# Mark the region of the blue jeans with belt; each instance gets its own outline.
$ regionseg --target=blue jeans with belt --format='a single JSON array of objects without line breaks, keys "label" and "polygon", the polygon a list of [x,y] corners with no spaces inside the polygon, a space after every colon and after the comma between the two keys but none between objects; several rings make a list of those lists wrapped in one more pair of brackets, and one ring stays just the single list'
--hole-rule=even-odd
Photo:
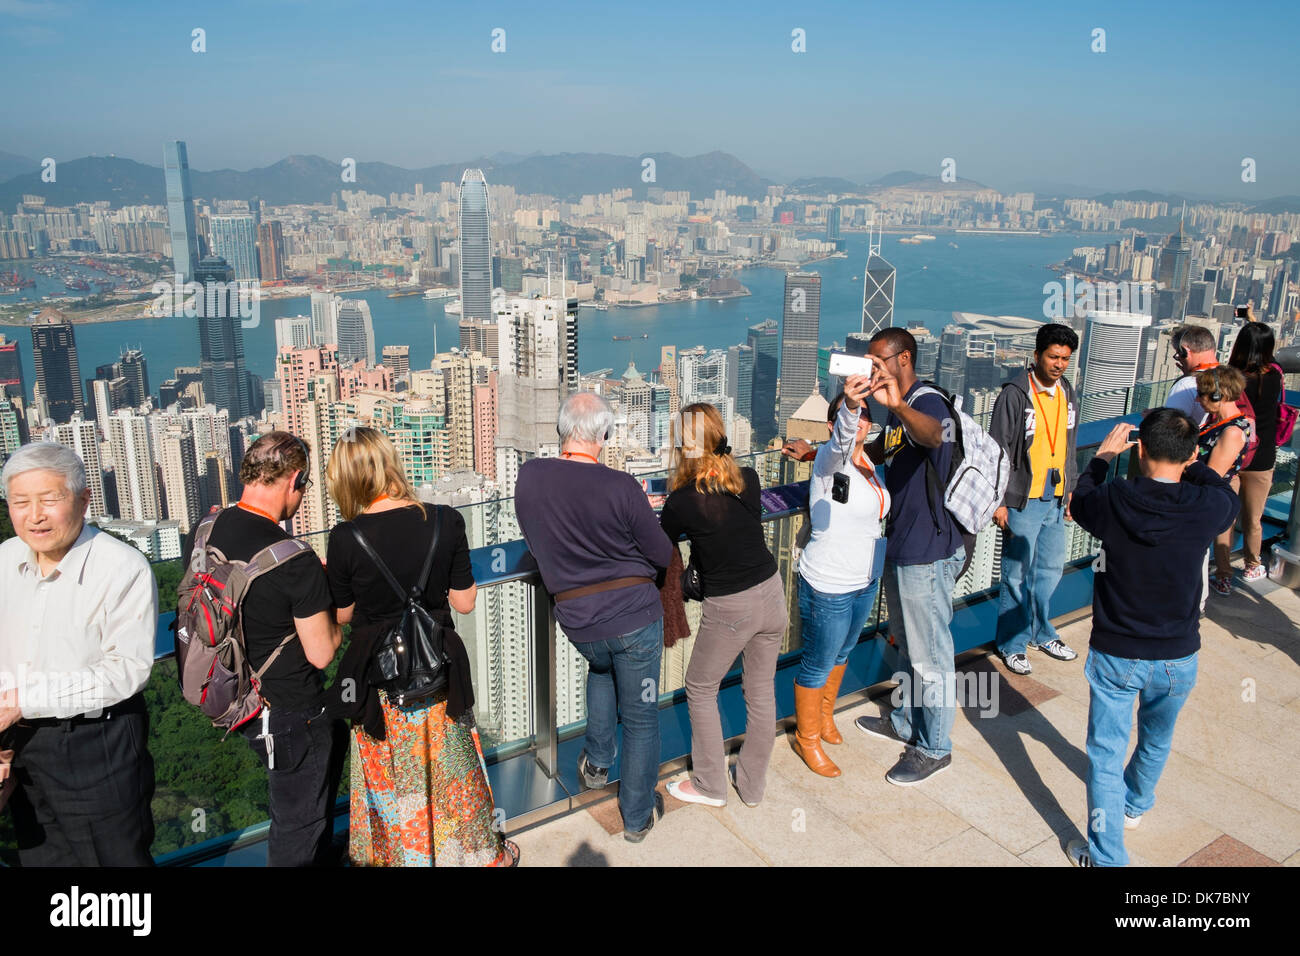
[{"label": "blue jeans with belt", "polygon": [[818,592],[801,574],[799,580],[799,603],[802,643],[800,666],[794,682],[804,688],[820,688],[826,684],[832,668],[845,663],[870,618],[879,587],[878,579],[859,589],[841,593]]},{"label": "blue jeans with belt", "polygon": [[[1088,839],[1091,862],[1098,866],[1124,866],[1129,861],[1123,843],[1124,815],[1136,817],[1146,813],[1154,805],[1156,785],[1170,753],[1176,719],[1197,679],[1197,653],[1175,660],[1129,660],[1093,649],[1089,652],[1084,671],[1091,689],[1086,746],[1089,763],[1087,781]],[[1126,767],[1124,761],[1131,734],[1134,698],[1138,703],[1137,745]]]},{"label": "blue jeans with belt", "polygon": [[597,767],[612,767],[616,754],[616,729],[621,714],[623,729],[623,752],[621,761],[619,798],[624,827],[626,831],[639,831],[648,826],[654,807],[654,791],[658,776],[661,749],[658,704],[660,674],[663,646],[663,619],[639,629],[604,641],[574,642],[574,647],[588,660],[586,750],[590,762]]}]

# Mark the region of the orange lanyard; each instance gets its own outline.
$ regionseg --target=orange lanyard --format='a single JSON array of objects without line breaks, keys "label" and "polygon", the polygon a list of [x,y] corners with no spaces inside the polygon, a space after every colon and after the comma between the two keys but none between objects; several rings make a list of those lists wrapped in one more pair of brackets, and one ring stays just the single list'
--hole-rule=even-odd
[{"label": "orange lanyard", "polygon": [[257,514],[278,525],[279,523],[272,515],[254,506],[249,505],[241,501],[237,502],[238,507],[246,511]]},{"label": "orange lanyard", "polygon": [[386,494],[382,494],[374,499],[367,507],[372,507],[377,504],[385,500],[389,500],[389,496]]},{"label": "orange lanyard", "polygon": [[594,463],[599,463],[597,458],[588,454],[579,452],[567,452],[561,454],[560,458],[571,459],[579,457],[587,459]]},{"label": "orange lanyard", "polygon": [[1045,411],[1038,398],[1039,390],[1034,382],[1034,377],[1031,371],[1029,379],[1035,403],[1038,409],[1040,418],[1043,423],[1044,432],[1048,440],[1050,453],[1053,460],[1055,459],[1056,440],[1060,433],[1062,408],[1065,404],[1063,391],[1057,399],[1057,411],[1055,431],[1048,427]]},{"label": "orange lanyard", "polygon": [[1225,419],[1221,419],[1211,424],[1199,432],[1200,437],[1204,437],[1211,431],[1227,424],[1239,418],[1244,417],[1244,412],[1240,412]]},{"label": "orange lanyard", "polygon": [[863,454],[861,462],[855,454],[854,463],[865,476],[878,495],[879,505],[879,520],[883,521],[885,513],[885,494],[876,476],[874,469]]}]

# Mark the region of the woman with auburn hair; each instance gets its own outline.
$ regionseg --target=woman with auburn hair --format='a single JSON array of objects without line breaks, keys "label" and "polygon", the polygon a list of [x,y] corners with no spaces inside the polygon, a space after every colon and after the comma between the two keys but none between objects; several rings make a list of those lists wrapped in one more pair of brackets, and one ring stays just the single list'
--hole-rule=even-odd
[{"label": "woman with auburn hair", "polygon": [[[464,615],[474,610],[476,596],[464,521],[454,509],[420,504],[406,478],[395,448],[386,436],[373,428],[357,427],[337,443],[326,470],[327,486],[344,519],[329,534],[327,573],[339,623],[353,627],[333,688],[342,688],[337,705],[352,721],[349,859],[356,866],[514,866],[519,849],[494,828],[494,807],[473,715],[473,693],[468,656],[453,628],[449,607]],[[376,642],[401,618],[405,605],[355,537],[359,531],[405,590],[417,587],[437,532],[430,575],[422,590],[424,604],[445,629],[445,652],[450,661],[447,691],[403,707],[366,681]]]},{"label": "woman with auburn hair", "polygon": [[[1229,481],[1234,492],[1239,494],[1240,484],[1238,473],[1256,427],[1253,417],[1244,413],[1237,404],[1245,388],[1245,379],[1241,372],[1230,366],[1217,366],[1196,373],[1197,400],[1208,416],[1201,424],[1198,440],[1202,461]],[[1220,595],[1229,595],[1232,589],[1231,545],[1235,529],[1235,523],[1217,537],[1213,548],[1215,572],[1209,579],[1210,586]]]},{"label": "woman with auburn hair", "polygon": [[692,732],[692,774],[669,784],[667,791],[679,800],[723,807],[727,797],[726,756],[717,699],[720,682],[738,655],[743,656],[743,688],[746,707],[746,736],[736,765],[734,783],[741,800],[752,807],[762,799],[774,740],[776,716],[774,678],[781,642],[789,621],[783,585],[763,535],[759,475],[751,468],[740,468],[731,455],[720,413],[710,404],[698,403],[683,408],[673,422],[673,466],[668,497],[661,516],[661,526],[674,543],[684,534],[690,542],[691,563],[698,569],[702,585],[703,611],[685,682]]}]

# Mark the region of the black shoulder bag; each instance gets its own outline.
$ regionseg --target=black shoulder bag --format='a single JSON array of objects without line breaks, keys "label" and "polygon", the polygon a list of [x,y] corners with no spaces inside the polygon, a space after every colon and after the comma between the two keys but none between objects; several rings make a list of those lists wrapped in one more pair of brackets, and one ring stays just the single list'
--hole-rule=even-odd
[{"label": "black shoulder bag", "polygon": [[433,539],[418,583],[408,594],[356,526],[351,528],[358,543],[406,605],[399,622],[388,629],[377,641],[368,672],[369,682],[387,693],[390,699],[400,706],[418,702],[446,689],[448,682],[449,659],[445,653],[444,626],[436,620],[422,602],[423,593],[428,584],[439,538],[442,518],[442,507],[435,506]]}]

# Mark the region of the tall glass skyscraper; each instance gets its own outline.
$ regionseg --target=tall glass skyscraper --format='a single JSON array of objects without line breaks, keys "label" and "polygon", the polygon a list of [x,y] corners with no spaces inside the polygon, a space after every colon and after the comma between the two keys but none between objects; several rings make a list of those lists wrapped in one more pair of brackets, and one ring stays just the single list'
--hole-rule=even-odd
[{"label": "tall glass skyscraper", "polygon": [[213,255],[225,259],[232,269],[234,278],[239,281],[257,280],[259,276],[256,243],[256,231],[253,217],[246,215],[211,216],[211,230]]},{"label": "tall glass skyscraper", "polygon": [[164,168],[169,230],[175,272],[185,281],[193,280],[199,260],[194,208],[186,145],[182,140],[166,144],[164,152]]},{"label": "tall glass skyscraper", "polygon": [[800,407],[807,398],[818,390],[817,373],[821,280],[820,274],[813,272],[794,272],[786,274],[781,344],[780,379],[780,408],[776,424],[778,432],[785,427],[785,423]]},{"label": "tall glass skyscraper", "polygon": [[777,384],[779,369],[781,343],[778,324],[775,320],[769,319],[748,329],[747,344],[752,352],[751,393],[751,410],[755,450],[763,447],[778,433],[775,419]]},{"label": "tall glass skyscraper", "polygon": [[375,340],[370,309],[366,301],[358,299],[339,299],[336,322],[339,367],[350,366],[360,358],[372,367],[375,363]]},{"label": "tall glass skyscraper", "polygon": [[491,299],[492,279],[490,224],[490,210],[487,183],[480,169],[467,169],[462,176],[459,197],[459,258],[462,319],[493,320]]},{"label": "tall glass skyscraper", "polygon": [[[242,325],[237,301],[219,302],[220,295],[213,287],[201,297],[201,314],[198,318],[202,383],[206,403],[227,410],[231,421],[250,415],[252,406],[245,364]],[[194,280],[206,287],[210,284],[232,282],[233,272],[227,262],[219,257],[207,257],[200,261]],[[234,292],[227,292],[231,301],[235,296]]]},{"label": "tall glass skyscraper", "polygon": [[869,251],[864,278],[862,326],[861,331],[870,337],[882,328],[893,326],[894,299],[896,274],[895,267],[881,256],[881,238],[878,233],[869,237]]},{"label": "tall glass skyscraper", "polygon": [[47,309],[38,317],[37,324],[32,325],[33,355],[37,378],[50,419],[56,424],[69,423],[74,413],[84,412],[83,394],[73,325],[55,309]]}]

